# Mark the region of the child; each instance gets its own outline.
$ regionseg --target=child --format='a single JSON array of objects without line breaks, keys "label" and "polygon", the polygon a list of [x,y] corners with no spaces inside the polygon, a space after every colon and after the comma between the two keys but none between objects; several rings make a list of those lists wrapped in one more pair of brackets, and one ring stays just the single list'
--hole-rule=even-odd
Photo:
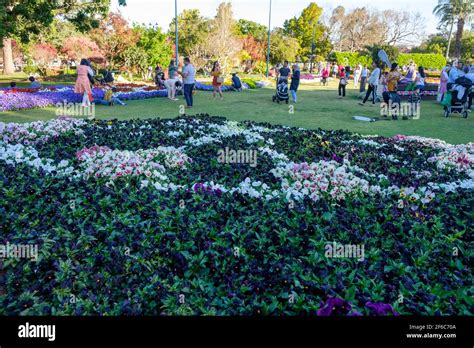
[{"label": "child", "polygon": [[41,84],[37,81],[36,81],[35,77],[31,76],[29,78],[30,84],[30,88],[41,88]]},{"label": "child", "polygon": [[105,91],[104,98],[102,99],[96,99],[95,102],[96,103],[103,105],[113,106],[115,104],[126,106],[127,104],[121,101],[117,96],[117,91],[116,87],[112,87],[106,86]]},{"label": "child", "polygon": [[237,75],[237,73],[232,73],[232,89],[235,91],[241,92],[242,90],[242,84],[240,79]]},{"label": "child", "polygon": [[323,86],[326,86],[327,84],[327,80],[329,76],[329,71],[327,67],[325,67],[322,71],[322,75],[321,82]]}]

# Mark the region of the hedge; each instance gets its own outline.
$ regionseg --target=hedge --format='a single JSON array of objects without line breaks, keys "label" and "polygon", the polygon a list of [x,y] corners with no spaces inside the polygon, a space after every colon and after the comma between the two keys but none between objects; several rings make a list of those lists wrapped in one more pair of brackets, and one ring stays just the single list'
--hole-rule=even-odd
[{"label": "hedge", "polygon": [[[407,65],[412,59],[416,64],[418,66],[422,66],[427,69],[440,70],[445,66],[446,60],[443,55],[437,54],[409,53],[409,54],[400,53],[398,57],[397,61],[399,65]],[[332,52],[329,57],[329,60],[335,61],[339,64],[354,66],[360,63],[369,65],[373,62],[370,56],[363,55],[357,52]]]}]

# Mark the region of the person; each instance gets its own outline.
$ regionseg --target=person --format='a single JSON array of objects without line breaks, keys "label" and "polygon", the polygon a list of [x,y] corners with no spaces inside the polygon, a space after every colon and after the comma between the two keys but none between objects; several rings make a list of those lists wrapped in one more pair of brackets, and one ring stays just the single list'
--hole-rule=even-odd
[{"label": "person", "polygon": [[403,77],[399,71],[399,67],[397,63],[392,63],[391,67],[390,72],[386,73],[384,73],[385,77],[386,89],[387,90],[382,93],[383,101],[387,104],[388,104],[392,94],[397,92],[398,83]]},{"label": "person", "polygon": [[340,70],[339,81],[338,91],[339,97],[337,98],[342,99],[346,94],[347,76],[345,72],[345,68],[342,68],[341,72]]},{"label": "person", "polygon": [[220,65],[218,61],[214,61],[213,67],[211,71],[211,75],[213,76],[212,84],[213,88],[213,97],[215,100],[216,96],[216,92],[220,95],[220,99],[223,100],[222,85],[224,81],[222,74],[222,71]]},{"label": "person", "polygon": [[107,84],[105,87],[105,93],[103,99],[96,99],[93,101],[97,104],[112,106],[116,104],[124,106],[128,105],[121,100],[120,100],[117,93],[117,88],[115,87],[111,87]]},{"label": "person", "polygon": [[[466,64],[466,65],[464,68],[464,77],[465,77],[471,80],[471,81],[474,85],[474,70],[472,70],[470,65]],[[471,91],[469,94],[468,105],[468,109],[470,109],[472,108],[472,104],[474,93],[474,92],[471,87]]]},{"label": "person", "polygon": [[163,88],[164,86],[163,79],[164,81],[164,73],[162,69],[158,64],[155,69],[155,85],[160,88]]},{"label": "person", "polygon": [[462,77],[464,74],[462,70],[463,65],[461,61],[454,61],[452,65],[452,67],[449,72],[448,78],[448,82],[447,87],[449,91],[455,82],[457,78]]},{"label": "person", "polygon": [[33,89],[40,88],[41,88],[41,84],[37,81],[36,81],[35,77],[31,76],[29,78],[30,84],[30,88],[35,88]]},{"label": "person", "polygon": [[231,77],[232,83],[232,84],[231,88],[235,91],[241,92],[242,90],[242,84],[240,79],[237,75],[237,73],[232,73],[232,79]]},{"label": "person", "polygon": [[193,91],[195,84],[195,75],[196,71],[194,67],[191,63],[189,57],[184,57],[184,66],[182,72],[178,73],[183,77],[184,93],[185,99],[187,104],[187,108],[193,108]]},{"label": "person", "polygon": [[407,73],[405,77],[407,80],[412,81],[415,79],[415,72],[416,66],[414,62],[414,61],[411,60],[407,68]]},{"label": "person", "polygon": [[321,82],[323,85],[324,86],[328,85],[327,84],[327,80],[329,76],[329,67],[325,67],[324,69],[323,67]]},{"label": "person", "polygon": [[354,72],[354,87],[356,87],[358,85],[361,72],[361,65],[359,64],[357,65],[356,66]]},{"label": "person", "polygon": [[369,86],[365,97],[363,101],[359,103],[359,105],[365,105],[365,103],[368,99],[371,94],[372,94],[372,106],[376,105],[375,104],[376,98],[376,91],[379,78],[380,74],[380,69],[377,62],[373,62],[372,67],[373,65],[373,70],[368,80]]},{"label": "person", "polygon": [[345,72],[346,80],[348,81],[350,77],[350,73],[351,69],[349,65],[348,64],[345,68]]},{"label": "person", "polygon": [[442,70],[440,77],[440,82],[437,100],[439,102],[443,101],[444,95],[447,91],[448,76],[451,65],[448,63]]},{"label": "person", "polygon": [[168,99],[175,101],[177,101],[176,94],[176,82],[179,81],[178,76],[179,76],[176,70],[171,70],[171,74],[164,84],[167,89],[168,93]]},{"label": "person", "polygon": [[175,61],[175,59],[171,59],[171,60],[168,67],[168,79],[170,79],[174,77],[178,70]]},{"label": "person", "polygon": [[293,67],[293,71],[291,77],[291,81],[290,90],[293,100],[294,104],[295,103],[297,102],[297,91],[299,86],[300,80],[300,69],[298,64],[294,64]]},{"label": "person", "polygon": [[367,80],[368,75],[369,71],[367,68],[367,64],[366,66],[365,64],[361,70],[360,79],[360,87],[359,91],[360,93],[365,92]]},{"label": "person", "polygon": [[16,89],[17,85],[16,82],[11,82],[9,85],[10,89]]},{"label": "person", "polygon": [[338,65],[334,62],[332,69],[332,76],[335,77],[337,76],[338,70]]},{"label": "person", "polygon": [[290,74],[289,63],[288,61],[285,61],[282,68],[279,69],[278,74],[278,84],[279,84],[283,81],[281,80],[286,80],[287,83]]},{"label": "person", "polygon": [[92,91],[90,82],[89,77],[91,69],[87,60],[88,59],[82,59],[79,66],[77,66],[77,77],[75,85],[74,92],[83,95],[82,102],[82,106],[87,107],[91,105],[92,97]]},{"label": "person", "polygon": [[425,86],[425,82],[426,74],[425,74],[423,66],[419,66],[418,71],[416,74],[415,83],[415,91],[420,92],[423,90]]}]

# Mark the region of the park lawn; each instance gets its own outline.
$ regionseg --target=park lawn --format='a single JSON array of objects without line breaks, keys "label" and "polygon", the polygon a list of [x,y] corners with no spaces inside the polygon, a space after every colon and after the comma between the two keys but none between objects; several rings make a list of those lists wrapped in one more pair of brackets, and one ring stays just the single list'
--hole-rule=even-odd
[{"label": "park lawn", "polygon": [[[386,136],[392,136],[397,134],[414,135],[441,139],[453,144],[474,142],[474,119],[472,113],[466,120],[457,115],[445,119],[441,107],[433,100],[422,101],[420,120],[384,120],[377,122],[362,122],[351,119],[354,115],[374,117],[380,116],[380,107],[367,106],[359,106],[358,91],[350,85],[347,97],[342,100],[337,99],[336,81],[332,81],[329,87],[323,87],[316,83],[301,85],[298,94],[298,104],[277,104],[272,102],[273,88],[242,91],[242,93],[228,92],[224,94],[224,100],[213,100],[211,92],[197,91],[194,108],[185,112],[190,115],[205,113],[212,115],[224,116],[229,119],[238,121],[249,120],[312,129],[342,129],[362,134],[376,134]],[[183,96],[176,103],[165,98],[158,98],[130,101],[127,106],[95,106],[96,117],[100,119],[115,119],[123,120],[137,118],[170,118],[178,116],[180,112],[180,106],[184,104]],[[25,110],[0,113],[0,122],[29,122],[39,120],[47,120],[56,117],[55,108],[51,108]]]}]

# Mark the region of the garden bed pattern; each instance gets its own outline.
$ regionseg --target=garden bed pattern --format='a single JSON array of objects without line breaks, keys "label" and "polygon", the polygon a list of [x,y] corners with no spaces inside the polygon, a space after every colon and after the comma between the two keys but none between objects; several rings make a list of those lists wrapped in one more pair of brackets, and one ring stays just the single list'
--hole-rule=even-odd
[{"label": "garden bed pattern", "polygon": [[[9,259],[4,260],[4,292],[0,292],[0,314],[62,315],[123,314],[204,315],[387,315],[410,314],[435,315],[472,315],[472,270],[469,266],[469,245],[473,228],[474,144],[451,145],[439,140],[403,135],[390,138],[358,135],[343,131],[310,130],[250,122],[239,123],[204,115],[168,120],[92,121],[66,118],[27,124],[0,124],[0,244],[38,244],[39,260]],[[220,163],[218,152],[227,148],[256,151],[256,165]],[[324,250],[331,243],[365,246],[363,259],[327,257]]]}]

